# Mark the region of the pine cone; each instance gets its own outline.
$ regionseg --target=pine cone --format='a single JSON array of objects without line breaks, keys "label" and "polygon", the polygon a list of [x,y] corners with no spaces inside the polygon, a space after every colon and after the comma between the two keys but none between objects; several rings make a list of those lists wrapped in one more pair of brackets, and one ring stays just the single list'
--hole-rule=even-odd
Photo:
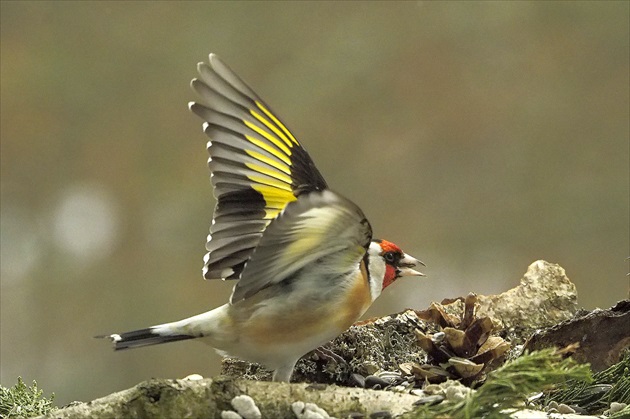
[{"label": "pine cone", "polygon": [[[438,332],[430,333],[426,331],[416,330],[419,345],[429,356],[426,364],[404,364],[400,366],[403,373],[411,373],[418,379],[434,383],[439,383],[451,379],[456,379],[469,386],[482,382],[485,378],[485,374],[501,361],[504,354],[510,348],[510,344],[498,336],[491,336],[493,328],[492,320],[488,317],[475,317],[476,294],[471,293],[465,299],[461,298],[452,302],[447,306],[433,302],[428,310],[415,312],[420,319],[433,323],[438,326]],[[459,316],[450,312],[457,301],[463,306],[463,313]]]}]

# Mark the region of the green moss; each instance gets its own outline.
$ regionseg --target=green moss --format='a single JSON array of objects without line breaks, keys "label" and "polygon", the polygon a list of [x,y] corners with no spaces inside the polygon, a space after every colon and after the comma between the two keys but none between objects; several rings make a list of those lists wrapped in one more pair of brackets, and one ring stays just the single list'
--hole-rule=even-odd
[{"label": "green moss", "polygon": [[54,394],[51,395],[49,399],[43,397],[43,391],[38,388],[35,380],[30,388],[26,386],[21,377],[18,377],[18,381],[16,385],[11,388],[7,388],[0,386],[0,418],[23,418],[46,414],[58,408],[53,406]]}]

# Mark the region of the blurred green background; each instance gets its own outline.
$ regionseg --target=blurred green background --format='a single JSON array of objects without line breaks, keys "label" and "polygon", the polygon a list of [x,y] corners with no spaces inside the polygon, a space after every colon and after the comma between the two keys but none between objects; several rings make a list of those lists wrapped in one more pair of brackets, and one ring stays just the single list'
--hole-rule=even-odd
[{"label": "blurred green background", "polygon": [[232,284],[201,280],[202,255],[214,203],[208,178],[202,121],[187,111],[186,102],[196,99],[188,85],[197,64],[215,51],[277,111],[308,150],[331,186],[356,202],[367,213],[378,237],[388,238],[427,263],[427,279],[405,279],[386,291],[367,315],[381,315],[470,292],[499,293],[516,285],[530,263],[540,258],[560,264],[577,285],[580,304],[586,308],[607,307],[628,295],[629,211],[629,2],[347,2],[217,2],[1,2],[1,384],[10,387],[18,375],[57,395],[57,403],[93,399],[152,377],[180,378],[195,372],[207,376],[218,373],[220,358],[205,345],[189,341],[114,354],[108,342],[91,339],[95,334],[119,332],[190,316],[226,302]]}]

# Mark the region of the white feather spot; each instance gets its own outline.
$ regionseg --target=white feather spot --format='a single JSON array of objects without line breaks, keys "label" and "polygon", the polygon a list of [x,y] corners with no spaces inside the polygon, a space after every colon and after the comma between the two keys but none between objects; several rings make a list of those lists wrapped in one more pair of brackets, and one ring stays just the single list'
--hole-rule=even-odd
[{"label": "white feather spot", "polygon": [[192,106],[196,103],[192,101],[191,101],[189,103],[188,101],[188,106],[189,110],[192,110]]},{"label": "white feather spot", "polygon": [[122,340],[121,336],[118,334],[113,334],[109,336],[111,338],[113,342],[118,342]]},{"label": "white feather spot", "polygon": [[223,270],[222,269],[220,276],[223,278],[227,277],[233,274],[234,272],[235,271],[231,268],[227,268]]},{"label": "white feather spot", "polygon": [[208,129],[209,125],[209,123],[207,122],[203,122],[202,127],[202,128],[204,132]]}]

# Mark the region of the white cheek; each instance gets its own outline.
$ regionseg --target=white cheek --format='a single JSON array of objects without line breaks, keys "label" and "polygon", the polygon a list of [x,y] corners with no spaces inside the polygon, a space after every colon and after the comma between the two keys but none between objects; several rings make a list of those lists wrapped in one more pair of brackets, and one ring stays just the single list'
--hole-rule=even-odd
[{"label": "white cheek", "polygon": [[371,243],[369,250],[369,266],[368,268],[370,272],[370,288],[372,301],[375,301],[380,295],[382,290],[384,275],[385,277],[386,266],[383,259],[380,255],[381,249],[377,243]]}]

